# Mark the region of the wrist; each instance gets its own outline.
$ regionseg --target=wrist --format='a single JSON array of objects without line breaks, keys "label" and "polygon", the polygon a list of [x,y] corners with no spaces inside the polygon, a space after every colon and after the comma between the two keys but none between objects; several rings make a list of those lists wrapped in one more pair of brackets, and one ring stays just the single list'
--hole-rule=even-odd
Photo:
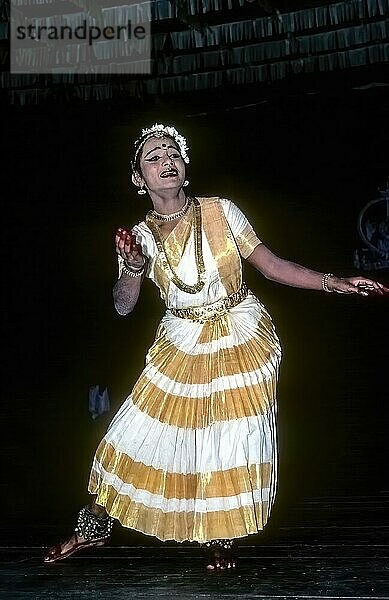
[{"label": "wrist", "polygon": [[124,259],[124,267],[125,267],[129,270],[135,273],[144,270],[146,261],[144,260],[142,264],[141,265],[137,264],[133,264]]},{"label": "wrist", "polygon": [[122,271],[128,276],[133,278],[135,277],[139,277],[143,274],[145,269],[146,261],[144,261],[142,265],[138,265],[136,266],[132,264],[129,264],[125,259],[123,262]]},{"label": "wrist", "polygon": [[332,280],[336,277],[331,273],[325,273],[322,275],[321,282],[321,286],[322,290],[329,293],[334,291],[332,288]]}]

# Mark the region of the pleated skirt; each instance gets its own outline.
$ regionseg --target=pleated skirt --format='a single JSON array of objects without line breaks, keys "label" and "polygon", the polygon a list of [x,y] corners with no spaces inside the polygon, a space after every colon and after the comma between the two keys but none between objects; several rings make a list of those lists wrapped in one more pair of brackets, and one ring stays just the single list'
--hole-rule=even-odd
[{"label": "pleated skirt", "polygon": [[260,301],[251,294],[246,299],[215,322],[200,323],[176,317],[167,311],[158,328],[155,341],[147,354],[145,367],[131,392],[112,421],[94,456],[88,487],[89,492],[97,495],[96,502],[124,526],[164,540],[207,542],[213,539],[242,537],[262,530],[268,520],[275,496],[277,480],[276,388],[281,356],[281,348],[270,316]]}]

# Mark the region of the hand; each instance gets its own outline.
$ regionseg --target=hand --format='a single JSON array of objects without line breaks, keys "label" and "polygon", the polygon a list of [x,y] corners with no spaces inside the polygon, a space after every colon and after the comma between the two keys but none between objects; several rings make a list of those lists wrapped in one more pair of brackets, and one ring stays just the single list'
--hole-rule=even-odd
[{"label": "hand", "polygon": [[338,293],[349,294],[354,293],[366,296],[373,294],[383,295],[385,293],[389,293],[389,289],[382,284],[373,280],[358,276],[347,278],[339,278],[332,276],[328,280],[328,286],[330,290]]},{"label": "hand", "polygon": [[142,253],[141,246],[136,241],[136,236],[123,228],[118,228],[115,237],[115,241],[116,253],[122,257],[129,266],[135,269],[140,269],[145,265],[146,259]]}]

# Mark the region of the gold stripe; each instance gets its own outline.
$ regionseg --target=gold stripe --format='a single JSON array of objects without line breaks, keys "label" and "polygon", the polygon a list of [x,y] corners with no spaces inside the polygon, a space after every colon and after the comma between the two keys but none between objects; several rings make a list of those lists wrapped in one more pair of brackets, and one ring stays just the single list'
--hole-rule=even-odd
[{"label": "gold stripe", "polygon": [[199,398],[190,398],[183,396],[172,395],[160,389],[144,376],[140,377],[133,390],[132,399],[137,408],[151,417],[163,423],[182,428],[198,429],[206,427],[218,421],[226,421],[266,414],[275,402],[277,378],[273,375],[269,379],[254,385],[246,385],[246,387],[213,392],[209,397]]},{"label": "gold stripe", "polygon": [[[218,340],[224,337],[231,335],[231,323],[230,316],[227,314],[222,316],[218,319],[214,321],[209,321],[204,324],[200,334],[197,341],[198,344],[206,344],[213,341]],[[212,354],[209,355],[212,357]]]},{"label": "gold stripe", "polygon": [[[141,489],[155,495],[160,495],[167,499],[193,499],[227,497],[234,496],[251,491],[270,487],[272,472],[272,466],[271,462],[255,465],[238,467],[220,471],[192,474],[170,473],[163,470],[148,466],[141,462],[135,461],[124,453],[116,451],[113,445],[103,439],[96,452],[95,458],[107,472],[113,473],[121,479],[124,483],[133,485],[137,489]],[[96,472],[92,470],[91,477],[93,485],[98,487],[98,477]]]},{"label": "gold stripe", "polygon": [[[192,224],[193,206],[180,220],[170,233],[169,233],[164,242],[165,251],[168,255],[170,264],[172,265],[173,269],[176,269],[182,258],[183,253],[192,228]],[[162,297],[165,298],[167,294],[170,283],[167,272],[164,269],[161,259],[157,257],[154,267],[154,273],[155,279],[162,292]]]},{"label": "gold stripe", "polygon": [[91,494],[97,494],[96,503],[105,507],[110,516],[118,520],[125,527],[132,528],[145,534],[154,536],[161,540],[190,541],[197,541],[201,543],[213,539],[232,539],[256,533],[264,528],[268,519],[269,509],[268,502],[257,503],[253,505],[225,511],[214,511],[206,513],[188,512],[172,512],[166,513],[159,509],[149,508],[142,504],[131,500],[128,496],[119,494],[113,487],[107,484],[103,484],[97,487],[95,481],[90,481],[88,489]]},{"label": "gold stripe", "polygon": [[249,223],[236,238],[236,241],[240,252],[244,259],[248,258],[253,251],[258,245],[262,243],[258,238],[254,230]]},{"label": "gold stripe", "polygon": [[220,278],[223,285],[229,295],[237,291],[240,287],[242,283],[242,273],[241,262],[237,247],[232,233],[230,229],[218,196],[209,198],[199,198],[203,215],[204,229],[211,251],[213,257],[216,262]]},{"label": "gold stripe", "polygon": [[[263,316],[259,325],[253,333],[253,337],[247,341],[230,348],[221,348],[212,353],[198,354],[194,355],[186,353],[179,349],[171,342],[165,329],[161,327],[159,338],[154,343],[147,354],[150,362],[159,372],[177,383],[189,384],[206,384],[217,378],[224,376],[232,376],[253,371],[272,360],[279,351],[278,341],[273,332],[272,323],[268,317]],[[207,334],[209,341],[214,341],[213,337],[219,338],[219,328],[225,320],[229,320],[229,315],[221,317],[220,322],[204,324],[202,330],[203,337]],[[145,385],[144,379],[141,385]]]},{"label": "gold stripe", "polygon": [[175,270],[178,266],[183,254],[192,229],[194,207],[193,209],[193,203],[190,209],[180,220],[167,236],[164,241],[164,245],[165,251],[168,255],[170,263]]}]

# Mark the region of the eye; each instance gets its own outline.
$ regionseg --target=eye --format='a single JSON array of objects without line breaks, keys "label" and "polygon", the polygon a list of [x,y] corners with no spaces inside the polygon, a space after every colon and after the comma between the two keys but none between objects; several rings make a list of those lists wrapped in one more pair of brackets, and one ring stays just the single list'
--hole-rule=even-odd
[{"label": "eye", "polygon": [[145,160],[148,162],[153,161],[154,161],[154,162],[159,160],[160,158],[160,156],[159,155],[155,155]]},{"label": "eye", "polygon": [[180,154],[176,152],[175,154],[174,152],[170,154],[170,157],[173,158],[177,158],[177,159],[181,158],[181,155]]}]

